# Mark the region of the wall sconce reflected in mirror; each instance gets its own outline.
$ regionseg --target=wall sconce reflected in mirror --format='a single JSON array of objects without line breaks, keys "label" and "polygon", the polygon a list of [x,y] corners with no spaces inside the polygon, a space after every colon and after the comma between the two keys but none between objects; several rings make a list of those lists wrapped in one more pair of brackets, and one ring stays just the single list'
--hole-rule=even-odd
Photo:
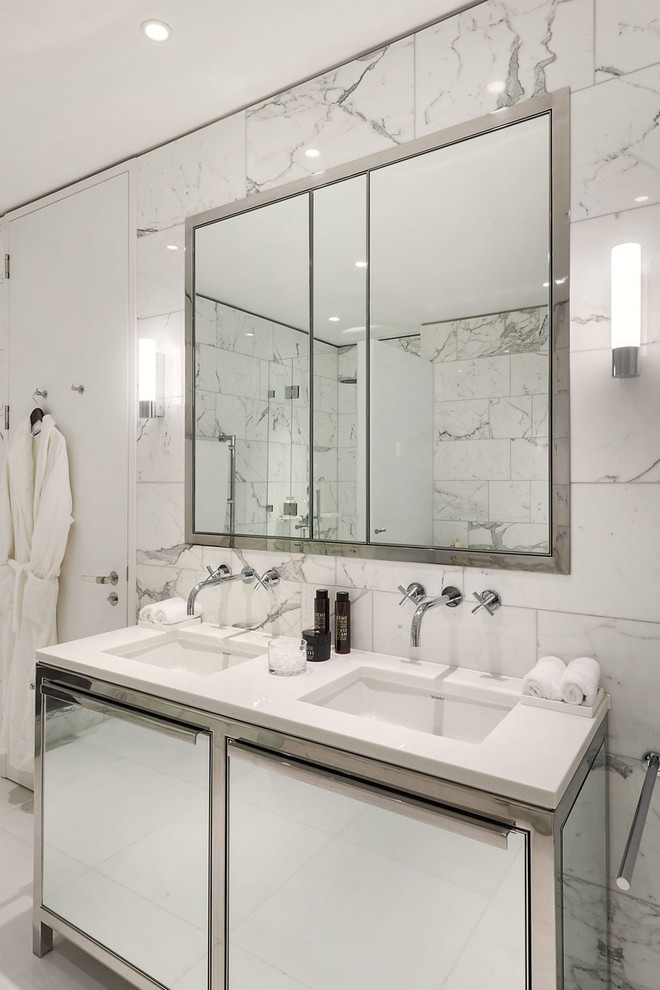
[{"label": "wall sconce reflected in mirror", "polygon": [[157,354],[155,340],[151,338],[140,338],[138,342],[138,412],[139,418],[155,418],[164,416],[162,400],[158,400],[159,392],[162,396],[162,388],[159,389],[159,378],[162,384],[162,355]]},{"label": "wall sconce reflected in mirror", "polygon": [[612,376],[618,378],[629,378],[639,376],[639,353],[641,341],[641,245],[637,243],[622,243],[612,248],[611,257],[611,324]]}]

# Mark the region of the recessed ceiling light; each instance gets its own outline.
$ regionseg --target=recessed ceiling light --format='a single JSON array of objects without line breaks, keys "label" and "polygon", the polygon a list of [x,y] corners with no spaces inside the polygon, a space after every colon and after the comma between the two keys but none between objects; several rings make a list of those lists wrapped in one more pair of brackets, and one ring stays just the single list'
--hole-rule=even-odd
[{"label": "recessed ceiling light", "polygon": [[648,195],[642,195],[635,197],[634,202],[639,202],[639,203],[648,201],[649,197]]},{"label": "recessed ceiling light", "polygon": [[354,262],[356,268],[366,268],[368,265],[367,261],[361,260]]},{"label": "recessed ceiling light", "polygon": [[340,321],[340,317],[336,316],[332,316],[328,318],[330,322],[338,322]]},{"label": "recessed ceiling light", "polygon": [[247,331],[249,332],[245,332],[245,336],[248,337],[252,337],[255,335],[254,332],[251,332]]},{"label": "recessed ceiling light", "polygon": [[497,94],[501,93],[505,90],[506,86],[504,81],[500,80],[494,80],[487,84],[487,91],[493,94]]},{"label": "recessed ceiling light", "polygon": [[166,245],[167,249],[171,251],[174,251],[178,250],[178,246],[173,244],[170,244]]},{"label": "recessed ceiling light", "polygon": [[152,19],[144,21],[141,25],[141,30],[149,40],[161,42],[167,40],[171,37],[172,31],[171,27],[163,21]]},{"label": "recessed ceiling light", "polygon": [[313,148],[310,148],[305,151],[305,155],[310,158],[316,158],[320,156],[321,152],[317,149]]}]

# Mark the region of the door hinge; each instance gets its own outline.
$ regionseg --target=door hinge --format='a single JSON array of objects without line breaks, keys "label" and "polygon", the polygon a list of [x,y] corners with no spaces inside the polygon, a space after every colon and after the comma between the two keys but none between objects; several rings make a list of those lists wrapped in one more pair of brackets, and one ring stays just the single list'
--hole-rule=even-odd
[{"label": "door hinge", "polygon": [[6,280],[10,279],[10,255],[5,253],[5,259],[4,270],[5,274],[4,276]]},{"label": "door hinge", "polygon": [[10,426],[9,405],[4,405],[4,426],[5,430],[9,430]]}]

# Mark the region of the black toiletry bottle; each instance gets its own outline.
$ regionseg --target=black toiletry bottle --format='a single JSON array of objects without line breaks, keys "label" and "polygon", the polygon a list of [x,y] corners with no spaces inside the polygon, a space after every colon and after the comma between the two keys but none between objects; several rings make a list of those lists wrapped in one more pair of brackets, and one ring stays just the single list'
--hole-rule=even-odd
[{"label": "black toiletry bottle", "polygon": [[330,628],[329,619],[329,601],[327,589],[317,589],[316,596],[314,602],[314,619],[313,624],[315,629],[322,633],[328,633]]},{"label": "black toiletry bottle", "polygon": [[351,647],[351,618],[350,613],[351,605],[348,592],[338,592],[336,596],[335,609],[335,652],[338,654],[346,654],[350,653]]}]

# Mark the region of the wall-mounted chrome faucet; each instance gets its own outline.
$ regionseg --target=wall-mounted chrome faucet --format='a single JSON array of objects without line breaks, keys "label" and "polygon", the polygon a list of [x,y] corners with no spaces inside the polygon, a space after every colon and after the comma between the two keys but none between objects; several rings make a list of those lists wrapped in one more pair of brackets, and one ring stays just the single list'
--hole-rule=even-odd
[{"label": "wall-mounted chrome faucet", "polygon": [[456,586],[447,586],[443,588],[441,596],[434,598],[427,598],[424,586],[418,582],[413,582],[405,589],[399,584],[398,589],[403,596],[399,603],[400,607],[408,600],[415,606],[415,612],[413,616],[411,625],[410,642],[411,647],[419,647],[421,640],[421,625],[426,612],[439,605],[444,605],[453,608],[459,605],[463,599],[462,593]]},{"label": "wall-mounted chrome faucet", "polygon": [[190,591],[187,601],[187,615],[194,616],[194,604],[197,595],[202,588],[213,585],[229,583],[234,581],[241,580],[246,584],[250,584],[256,580],[263,588],[275,587],[279,583],[280,577],[276,569],[271,568],[261,576],[249,565],[245,565],[238,574],[232,574],[227,565],[221,563],[215,571],[209,565],[207,569],[209,576],[198,582]]}]

